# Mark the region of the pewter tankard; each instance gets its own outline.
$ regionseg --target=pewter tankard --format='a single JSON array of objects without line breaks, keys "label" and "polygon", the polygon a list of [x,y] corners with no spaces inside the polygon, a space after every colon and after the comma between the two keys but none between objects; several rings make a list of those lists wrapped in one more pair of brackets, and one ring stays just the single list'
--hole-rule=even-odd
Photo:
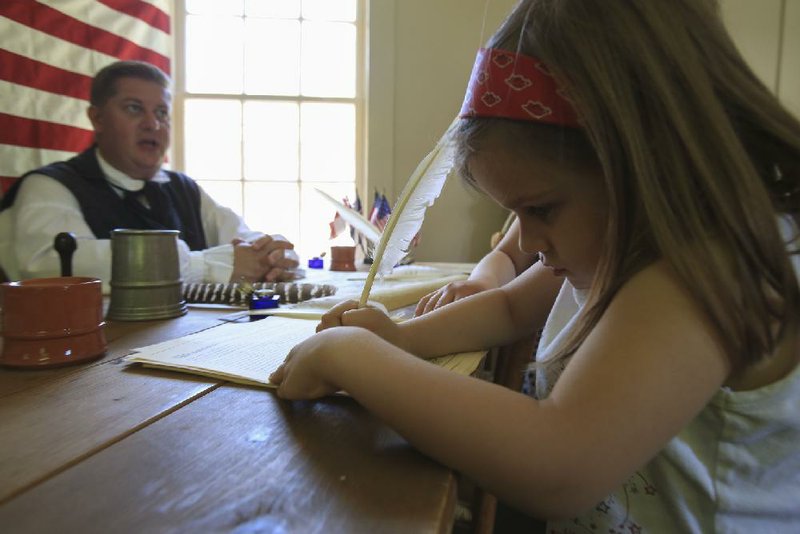
[{"label": "pewter tankard", "polygon": [[111,297],[107,317],[112,320],[125,320],[130,321],[164,319],[180,316],[187,312],[187,307],[182,295],[182,280],[180,274],[177,240],[179,234],[178,230],[150,230],[116,229],[111,232],[112,259],[111,286]]}]

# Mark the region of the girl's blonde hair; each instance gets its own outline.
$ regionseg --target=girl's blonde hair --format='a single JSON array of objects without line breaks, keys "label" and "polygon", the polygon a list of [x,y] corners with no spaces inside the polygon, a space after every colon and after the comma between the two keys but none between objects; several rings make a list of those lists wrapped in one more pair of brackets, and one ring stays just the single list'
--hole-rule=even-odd
[{"label": "girl's blonde hair", "polygon": [[[569,95],[583,124],[583,131],[500,119],[463,119],[455,131],[460,171],[469,179],[469,161],[489,129],[507,128],[520,140],[547,135],[561,145],[560,156],[567,164],[577,159],[593,161],[602,168],[609,212],[605,245],[579,326],[559,358],[573,353],[596,324],[620,287],[636,273],[659,258],[665,260],[706,310],[736,364],[749,364],[769,355],[800,308],[800,290],[777,224],[777,215],[800,213],[800,123],[789,114],[746,65],[721,23],[715,1],[706,0],[522,0],[486,45],[535,56],[547,64]],[[526,149],[541,149],[541,143],[527,143]]]}]

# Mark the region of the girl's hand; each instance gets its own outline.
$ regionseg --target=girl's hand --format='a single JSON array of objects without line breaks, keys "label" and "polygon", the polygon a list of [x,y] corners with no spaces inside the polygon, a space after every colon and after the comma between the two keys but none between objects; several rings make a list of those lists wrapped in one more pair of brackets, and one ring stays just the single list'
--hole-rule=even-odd
[{"label": "girl's hand", "polygon": [[449,283],[443,287],[423,297],[419,302],[415,310],[415,316],[419,316],[451,303],[462,298],[494,288],[485,282],[477,280],[463,280]]},{"label": "girl's hand", "polygon": [[282,398],[295,400],[320,398],[335,393],[341,389],[337,382],[331,365],[338,359],[346,360],[354,354],[360,337],[365,333],[357,329],[342,328],[329,330],[314,335],[294,347],[280,366],[269,377],[270,382],[278,386],[277,395]]},{"label": "girl's hand", "polygon": [[398,325],[385,313],[377,308],[371,307],[358,308],[358,302],[352,300],[339,303],[322,316],[321,322],[317,327],[317,332],[334,327],[344,326],[359,327],[370,331],[387,341],[399,347],[404,348]]},{"label": "girl's hand", "polygon": [[354,300],[347,300],[335,305],[321,317],[321,321],[316,328],[316,333],[326,329],[341,326],[343,326],[342,317],[344,313],[353,310],[358,309],[358,302]]}]

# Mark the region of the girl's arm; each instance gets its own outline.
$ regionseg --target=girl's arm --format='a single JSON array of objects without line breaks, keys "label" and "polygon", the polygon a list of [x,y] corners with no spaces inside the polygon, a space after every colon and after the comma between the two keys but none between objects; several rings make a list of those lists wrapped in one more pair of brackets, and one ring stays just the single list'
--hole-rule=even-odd
[{"label": "girl's arm", "polygon": [[357,303],[352,301],[339,304],[323,317],[317,331],[340,326],[357,326],[371,331],[393,344],[420,357],[426,358],[505,345],[534,332],[543,326],[563,281],[540,264],[536,264],[504,287],[487,291],[465,298],[432,312],[397,325],[381,312],[370,308],[357,308]]},{"label": "girl's arm", "polygon": [[484,291],[500,287],[511,281],[536,262],[538,258],[538,254],[525,254],[519,247],[519,222],[515,219],[509,230],[495,248],[482,258],[472,271],[468,279],[463,281],[449,283],[444,287],[432,292],[421,299],[416,308],[415,315],[419,316],[471,295]]},{"label": "girl's arm", "polygon": [[280,385],[278,395],[286,399],[310,398],[343,389],[404,436],[422,452],[466,474],[500,498],[532,514],[543,517],[571,517],[595,505],[649,459],[702,409],[730,373],[730,366],[716,331],[698,305],[664,267],[656,266],[645,269],[621,289],[590,336],[572,358],[549,398],[540,402],[497,385],[452,373],[416,358],[361,328],[334,328],[313,337],[297,347],[271,379]]},{"label": "girl's arm", "polygon": [[502,287],[467,297],[430,313],[398,325],[401,347],[424,358],[506,345],[542,328],[563,282],[562,278],[554,276],[551,271],[540,264],[535,264],[521,275]]}]

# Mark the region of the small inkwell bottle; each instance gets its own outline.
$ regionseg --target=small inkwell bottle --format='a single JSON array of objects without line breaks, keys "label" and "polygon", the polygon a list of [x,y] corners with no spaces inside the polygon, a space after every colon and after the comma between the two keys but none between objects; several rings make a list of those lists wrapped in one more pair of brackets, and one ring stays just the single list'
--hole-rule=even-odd
[{"label": "small inkwell bottle", "polygon": [[280,301],[280,295],[276,295],[273,290],[254,290],[249,299],[250,321],[256,321],[267,317],[268,315],[259,312],[265,310],[278,308]]}]

